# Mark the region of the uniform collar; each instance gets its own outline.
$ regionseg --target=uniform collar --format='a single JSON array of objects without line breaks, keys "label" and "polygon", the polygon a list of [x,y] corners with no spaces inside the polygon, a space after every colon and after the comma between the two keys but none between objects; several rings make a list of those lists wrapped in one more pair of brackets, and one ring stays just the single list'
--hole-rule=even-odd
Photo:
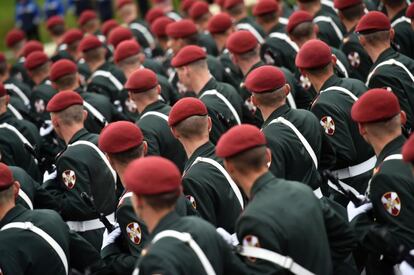
[{"label": "uniform collar", "polygon": [[96,69],[96,71],[102,70],[105,71],[110,71],[111,64],[108,62],[104,62],[103,64]]},{"label": "uniform collar", "polygon": [[12,119],[13,117],[6,109],[6,112],[0,115],[0,123],[6,123]]},{"label": "uniform collar", "polygon": [[79,140],[81,140],[82,137],[90,133],[84,128],[81,129],[77,132],[75,134],[70,140],[68,144],[71,144]]},{"label": "uniform collar", "polygon": [[248,74],[252,71],[257,68],[265,65],[266,64],[262,61],[260,61],[258,62],[251,67],[245,76],[245,78],[246,78]]},{"label": "uniform collar", "polygon": [[341,82],[341,77],[340,79],[337,75],[333,74],[332,76],[328,78],[322,86],[320,90],[321,91],[322,91],[330,87],[335,86],[339,86],[341,85],[337,85]]},{"label": "uniform collar", "polygon": [[141,112],[141,116],[147,112],[152,111],[159,111],[165,107],[167,105],[158,99],[157,101],[150,104],[146,106],[142,113]]},{"label": "uniform collar", "polygon": [[404,144],[406,140],[406,139],[402,134],[387,144],[380,153],[377,159],[376,167],[380,165],[384,160],[387,157],[394,154],[400,154],[401,152],[402,147]]},{"label": "uniform collar", "polygon": [[276,179],[272,173],[270,172],[266,172],[266,173],[262,175],[257,179],[253,185],[250,194],[251,192],[251,198],[253,198],[262,188],[273,180]]},{"label": "uniform collar", "polygon": [[185,170],[189,169],[194,162],[198,157],[209,157],[214,156],[215,151],[215,147],[209,140],[208,142],[202,145],[195,150],[186,163],[186,165]]},{"label": "uniform collar", "polygon": [[215,78],[213,77],[212,76],[209,80],[204,86],[199,93],[198,96],[199,97],[206,91],[211,90],[215,90],[217,87],[217,82]]},{"label": "uniform collar", "polygon": [[399,12],[391,19],[391,23],[392,23],[398,19],[402,17],[405,17],[406,12],[407,8],[402,9],[400,12]]},{"label": "uniform collar", "polygon": [[12,222],[19,216],[23,214],[24,212],[29,211],[29,210],[20,205],[15,205],[15,207],[14,207],[8,211],[4,217],[0,222],[0,228],[1,228],[5,225]]},{"label": "uniform collar", "polygon": [[172,211],[162,218],[156,226],[151,234],[151,239],[159,233],[172,227],[170,226],[175,223],[180,217],[176,212],[177,211],[173,210]]},{"label": "uniform collar", "polygon": [[372,68],[374,68],[380,63],[384,61],[388,60],[392,58],[396,58],[398,56],[398,52],[397,52],[391,47],[381,53],[376,61],[373,65]]},{"label": "uniform collar", "polygon": [[269,32],[269,34],[276,32],[279,33],[285,33],[285,28],[287,27],[283,24],[279,22],[271,28]]},{"label": "uniform collar", "polygon": [[271,114],[268,118],[264,123],[262,128],[265,128],[272,120],[277,119],[277,118],[282,116],[289,112],[292,109],[286,104],[284,104],[272,112]]}]

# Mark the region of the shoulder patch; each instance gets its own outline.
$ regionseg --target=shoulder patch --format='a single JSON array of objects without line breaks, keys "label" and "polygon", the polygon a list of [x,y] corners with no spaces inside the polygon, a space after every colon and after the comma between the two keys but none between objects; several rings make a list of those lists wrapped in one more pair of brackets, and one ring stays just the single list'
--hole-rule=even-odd
[{"label": "shoulder patch", "polygon": [[393,216],[397,216],[400,214],[401,206],[401,201],[397,193],[395,192],[387,192],[381,197],[381,201],[385,209],[389,214]]},{"label": "shoulder patch", "polygon": [[347,57],[348,57],[349,62],[352,67],[357,68],[358,68],[361,62],[360,56],[358,52],[352,52],[350,53],[349,53]]},{"label": "shoulder patch", "polygon": [[129,98],[128,98],[124,103],[128,111],[132,113],[136,113],[137,112],[137,108],[135,103]]},{"label": "shoulder patch", "polygon": [[74,171],[72,170],[65,170],[62,174],[62,178],[63,182],[66,186],[69,189],[73,189],[76,183],[76,175]]},{"label": "shoulder patch", "polygon": [[142,232],[139,224],[135,222],[131,222],[133,223],[129,223],[126,227],[126,231],[131,242],[132,242],[137,245],[141,243],[142,237]]},{"label": "shoulder patch", "polygon": [[311,83],[307,77],[303,75],[300,75],[300,84],[304,90],[306,90],[310,89],[312,84]]},{"label": "shoulder patch", "polygon": [[[243,243],[242,241],[243,246],[252,247],[256,247],[260,248],[259,238],[253,235],[248,235],[243,238]],[[252,257],[246,257],[249,261],[254,262],[256,261],[256,258]]]},{"label": "shoulder patch", "polygon": [[320,122],[321,126],[325,129],[325,133],[331,136],[334,135],[335,131],[335,123],[331,116],[325,116],[321,118]]},{"label": "shoulder patch", "polygon": [[196,201],[194,197],[190,195],[186,195],[186,197],[190,202],[192,206],[196,211],[197,207]]},{"label": "shoulder patch", "polygon": [[43,99],[38,99],[37,100],[36,99],[34,103],[35,111],[38,113],[43,113],[45,110],[45,103]]}]

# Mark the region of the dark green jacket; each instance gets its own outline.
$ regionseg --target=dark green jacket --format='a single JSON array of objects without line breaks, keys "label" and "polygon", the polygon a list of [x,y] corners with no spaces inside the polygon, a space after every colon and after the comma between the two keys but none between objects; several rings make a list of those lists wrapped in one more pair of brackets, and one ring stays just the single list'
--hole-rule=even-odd
[{"label": "dark green jacket", "polygon": [[[266,34],[261,26],[255,21],[253,17],[248,16],[241,19],[237,22],[235,24],[236,29],[241,30],[247,30],[251,32],[257,39],[257,34],[259,35],[260,39],[262,39],[264,40],[266,36]],[[264,41],[258,41],[261,43]]]},{"label": "dark green jacket", "polygon": [[[313,193],[311,189],[303,184],[276,178],[269,171],[258,178],[251,189],[251,200],[238,221],[236,227],[238,239],[243,245],[261,247],[290,257],[303,267],[316,274],[332,274],[332,267],[330,250],[324,222],[324,218],[320,203]],[[246,258],[245,261],[256,274],[279,274],[283,269],[272,263],[252,258]]]},{"label": "dark green jacket", "polygon": [[44,83],[34,87],[31,96],[31,109],[32,115],[38,127],[42,125],[45,120],[50,120],[50,114],[46,111],[46,107],[51,98],[55,95],[58,91],[49,84]]},{"label": "dark green jacket", "polygon": [[314,22],[319,26],[318,38],[320,39],[329,45],[333,47],[339,48],[342,42],[343,36],[345,32],[345,28],[336,14],[323,8],[321,8],[314,16]]},{"label": "dark green jacket", "polygon": [[27,119],[32,119],[29,115],[31,107],[30,102],[31,94],[32,92],[29,86],[18,80],[12,77],[3,82],[4,86],[11,98],[11,104]]},{"label": "dark green jacket", "polygon": [[33,81],[29,75],[24,65],[25,58],[24,57],[20,57],[16,63],[11,67],[10,73],[11,77],[14,77],[19,80],[23,82],[30,87],[32,87],[35,85]]},{"label": "dark green jacket", "polygon": [[243,79],[243,75],[239,68],[232,62],[228,49],[224,49],[222,53],[218,58],[224,68],[223,82],[227,83],[231,85],[235,88],[238,89]]},{"label": "dark green jacket", "polygon": [[147,24],[144,20],[137,18],[129,24],[129,28],[130,28],[135,38],[144,50],[145,54],[147,55],[151,53],[151,49],[155,44],[155,40],[152,34],[149,29]]},{"label": "dark green jacket", "polygon": [[405,15],[406,13],[406,8],[397,13],[391,20],[391,24],[394,29],[395,33],[394,40],[394,45],[399,52],[413,59],[414,57],[414,33],[410,22]]},{"label": "dark green jacket", "polygon": [[11,115],[9,112],[7,112],[0,115],[0,124],[5,123],[9,124],[13,126],[29,141],[32,146],[36,148],[40,148],[41,144],[41,141],[39,133],[37,128],[34,124],[29,121],[25,120],[20,120]]}]

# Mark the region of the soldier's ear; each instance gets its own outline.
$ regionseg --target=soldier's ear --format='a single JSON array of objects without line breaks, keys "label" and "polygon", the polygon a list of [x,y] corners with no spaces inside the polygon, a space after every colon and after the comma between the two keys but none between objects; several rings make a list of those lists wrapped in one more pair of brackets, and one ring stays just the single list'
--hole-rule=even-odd
[{"label": "soldier's ear", "polygon": [[266,148],[266,162],[268,169],[270,166],[272,161],[272,157],[271,150],[268,148]]},{"label": "soldier's ear", "polygon": [[366,130],[366,126],[365,128],[364,124],[360,123],[358,123],[358,126],[359,132],[361,136],[365,136],[367,132]]},{"label": "soldier's ear", "polygon": [[210,134],[212,127],[212,121],[210,116],[208,116],[208,131]]},{"label": "soldier's ear", "polygon": [[407,120],[407,116],[405,112],[406,111],[401,111],[400,114],[401,124],[404,125],[406,124]]},{"label": "soldier's ear", "polygon": [[285,93],[286,97],[291,91],[291,88],[289,84],[285,84]]},{"label": "soldier's ear", "polygon": [[20,189],[20,185],[19,181],[14,181],[13,188],[13,192],[15,200],[18,196],[19,191]]},{"label": "soldier's ear", "polygon": [[253,93],[251,96],[251,101],[254,106],[259,107],[259,104],[256,97],[255,97]]},{"label": "soldier's ear", "polygon": [[394,39],[395,34],[395,30],[392,28],[390,30],[390,41],[393,41]]},{"label": "soldier's ear", "polygon": [[364,47],[366,44],[366,40],[364,36],[363,35],[359,35],[359,40],[360,44]]},{"label": "soldier's ear", "polygon": [[314,33],[316,36],[319,32],[319,26],[316,24],[314,24]]},{"label": "soldier's ear", "polygon": [[331,59],[332,60],[332,64],[335,66],[336,66],[337,60],[337,58],[333,53]]},{"label": "soldier's ear", "polygon": [[177,131],[174,127],[170,127],[170,129],[173,135],[176,139],[180,139],[178,138],[180,137],[178,132]]},{"label": "soldier's ear", "polygon": [[83,121],[87,121],[86,120],[88,116],[88,111],[87,110],[83,110]]},{"label": "soldier's ear", "polygon": [[160,94],[161,94],[161,87],[158,83],[157,88],[157,93]]},{"label": "soldier's ear", "polygon": [[145,141],[143,141],[143,156],[146,156],[148,151],[148,143]]},{"label": "soldier's ear", "polygon": [[145,56],[141,51],[138,55],[138,59],[141,64],[143,64],[145,60]]}]

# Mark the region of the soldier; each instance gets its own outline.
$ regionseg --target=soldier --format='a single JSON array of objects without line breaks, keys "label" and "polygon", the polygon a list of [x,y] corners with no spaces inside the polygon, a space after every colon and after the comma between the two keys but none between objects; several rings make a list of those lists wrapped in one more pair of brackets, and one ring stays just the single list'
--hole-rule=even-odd
[{"label": "soldier", "polygon": [[175,163],[182,171],[186,158],[184,149],[177,139],[174,138],[168,125],[168,117],[171,107],[160,100],[161,87],[159,83],[156,75],[153,71],[143,68],[137,70],[131,74],[124,88],[128,90],[129,96],[135,104],[140,117],[136,122],[144,134],[145,139],[148,144],[148,155],[158,155],[169,159]]},{"label": "soldier", "polygon": [[[404,161],[409,162],[413,165],[414,163],[414,142],[414,135],[412,135],[406,142],[403,147],[402,152]],[[414,173],[414,169],[413,170],[413,175]]]},{"label": "soldier", "polygon": [[54,43],[57,45],[59,44],[65,31],[65,23],[64,19],[60,16],[59,15],[55,15],[48,18],[46,22],[46,26],[49,33]]},{"label": "soldier", "polygon": [[157,46],[155,50],[153,51],[153,55],[154,59],[155,59],[162,63],[166,62],[167,57],[166,55],[169,48],[168,47],[168,37],[166,31],[167,26],[175,21],[172,20],[172,19],[165,16],[161,17],[160,17],[153,21],[151,25],[151,31],[155,37],[157,41]]},{"label": "soldier", "polygon": [[186,152],[188,159],[185,166],[182,182],[184,194],[188,197],[201,216],[215,226],[224,228],[227,232],[234,233],[235,231],[234,226],[244,206],[244,198],[237,186],[222,166],[222,162],[215,155],[215,146],[209,141],[209,131],[211,128],[211,120],[208,116],[207,108],[201,100],[194,98],[185,98],[180,100],[172,107],[168,122],[174,135],[182,144]]},{"label": "soldier", "polygon": [[150,25],[152,25],[153,22],[160,17],[166,16],[165,15],[164,11],[162,8],[158,7],[152,7],[154,8],[149,9],[147,13],[145,14],[145,18],[146,22]]},{"label": "soldier", "polygon": [[[397,255],[389,248],[403,246],[409,250],[414,249],[413,229],[410,225],[414,217],[414,209],[412,205],[414,198],[414,179],[409,165],[402,160],[401,150],[406,139],[402,134],[401,127],[405,120],[405,114],[401,111],[397,97],[385,89],[372,89],[365,93],[352,107],[352,119],[358,123],[359,131],[362,136],[373,148],[377,157],[374,173],[368,186],[366,194],[371,203],[357,207],[351,201],[348,207],[349,219],[355,227],[361,243],[368,249],[366,268],[367,274],[393,274],[394,265],[398,263]],[[385,238],[385,244],[372,236],[378,228],[384,230]],[[372,215],[362,214],[368,212],[372,207]]]},{"label": "soldier", "polygon": [[414,95],[412,92],[412,87],[414,80],[414,76],[412,73],[414,70],[414,64],[413,60],[395,51],[390,45],[395,33],[388,18],[383,13],[377,12],[368,12],[359,22],[356,28],[356,32],[360,33],[360,42],[374,63],[368,76],[366,84],[369,88],[382,88],[386,87],[396,94],[399,100],[401,108],[407,115],[407,120],[406,129],[409,133],[414,127]]},{"label": "soldier", "polygon": [[[323,128],[336,152],[336,161],[332,168],[342,182],[346,184],[348,188],[361,193],[366,189],[368,181],[371,175],[376,159],[371,149],[358,133],[356,123],[351,120],[350,111],[353,104],[357,99],[366,89],[365,85],[361,81],[353,79],[342,79],[334,74],[333,66],[335,60],[328,45],[319,40],[310,40],[303,45],[296,58],[296,65],[309,80],[318,94],[312,105],[311,110],[316,116],[320,120],[320,124]],[[336,200],[341,203],[347,203],[347,200],[341,196],[336,196]],[[342,142],[347,139],[346,143]]]},{"label": "soldier", "polygon": [[129,164],[125,172],[125,183],[127,189],[133,192],[132,203],[136,213],[144,220],[150,233],[151,242],[139,260],[136,272],[140,274],[168,273],[177,274],[181,273],[192,274],[246,274],[244,267],[238,258],[231,252],[230,248],[216,232],[214,227],[207,222],[195,217],[179,217],[173,210],[181,193],[181,174],[175,165],[170,161],[160,157],[148,157],[136,160]]},{"label": "soldier", "polygon": [[[104,225],[99,221],[97,212],[101,213],[113,222],[116,202],[115,191],[117,177],[115,172],[111,167],[103,153],[97,147],[98,136],[90,133],[84,128],[84,123],[87,113],[83,108],[83,99],[79,94],[73,91],[63,91],[56,94],[49,102],[46,110],[51,113],[51,121],[56,134],[64,141],[67,146],[66,150],[61,153],[56,162],[56,169],[45,183],[45,188],[51,192],[59,203],[59,213],[66,222],[70,229],[77,232],[99,250],[101,246]],[[94,210],[82,197],[82,192],[94,199]]]},{"label": "soldier", "polygon": [[24,66],[25,60],[28,56],[31,53],[37,51],[43,51],[44,49],[42,44],[38,41],[32,40],[28,40],[24,45],[22,49],[19,53],[19,56],[16,63],[13,65],[10,72],[13,77],[15,77],[31,87],[31,88],[35,85],[32,80],[28,74],[26,69]]},{"label": "soldier", "polygon": [[7,34],[5,39],[5,43],[8,49],[9,48],[13,53],[14,58],[18,58],[20,54],[21,50],[26,42],[26,38],[25,34],[22,30],[18,29],[11,29]]},{"label": "soldier", "polygon": [[80,15],[78,21],[78,25],[82,32],[87,33],[85,34],[96,35],[102,42],[106,41],[104,36],[100,34],[100,21],[95,11],[91,10],[84,10]]},{"label": "soldier", "polygon": [[236,90],[228,84],[218,82],[210,73],[207,62],[207,56],[204,50],[200,47],[191,45],[183,48],[176,54],[171,63],[176,69],[180,82],[188,89],[194,91],[197,97],[202,100],[207,107],[213,123],[210,135],[210,139],[214,145],[223,133],[233,126],[241,123],[242,119],[242,112],[243,104],[241,99]]},{"label": "soldier", "polygon": [[193,4],[189,10],[189,13],[190,17],[194,22],[197,25],[199,32],[203,32],[207,31],[207,25],[209,20],[212,16],[212,15],[209,9],[209,4],[205,2],[199,1]]},{"label": "soldier", "polygon": [[110,19],[103,22],[103,23],[101,27],[101,31],[103,35],[104,35],[107,39],[110,33],[115,27],[119,26],[118,22],[114,19]]},{"label": "soldier", "polygon": [[188,12],[191,7],[196,1],[197,0],[182,0],[180,4],[180,13],[183,17],[184,18],[188,18],[189,16]]},{"label": "soldier", "polygon": [[350,1],[346,0],[335,0],[334,2],[336,10],[338,9],[339,18],[345,27],[347,32],[345,35],[340,49],[344,52],[348,59],[350,66],[350,77],[355,78],[365,82],[372,64],[372,62],[369,56],[365,51],[359,41],[358,36],[355,32],[355,28],[359,20],[365,13],[363,1],[361,0]]},{"label": "soldier", "polygon": [[[302,267],[316,274],[332,274],[332,266],[331,259],[322,210],[318,200],[313,193],[311,189],[303,184],[276,178],[269,172],[267,164],[271,159],[270,152],[266,148],[266,139],[264,135],[258,128],[248,125],[241,125],[233,128],[223,135],[218,144],[216,152],[219,157],[224,158],[225,168],[245,193],[250,201],[236,225],[237,237],[244,246],[261,248],[287,256]],[[249,255],[245,261],[256,274],[283,272],[283,267],[259,259],[256,255]]]},{"label": "soldier", "polygon": [[273,33],[284,33],[287,26],[279,21],[279,3],[275,1],[269,0],[261,0],[253,7],[253,14],[256,18],[256,22],[260,25],[266,34],[266,36],[270,36]]}]

